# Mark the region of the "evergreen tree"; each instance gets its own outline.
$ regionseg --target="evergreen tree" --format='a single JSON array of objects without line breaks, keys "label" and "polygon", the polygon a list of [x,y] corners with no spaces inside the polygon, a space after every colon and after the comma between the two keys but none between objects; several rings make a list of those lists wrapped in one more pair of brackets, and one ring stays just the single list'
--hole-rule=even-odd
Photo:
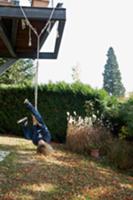
[{"label": "evergreen tree", "polygon": [[125,89],[122,83],[121,78],[121,74],[119,68],[119,67],[114,51],[112,47],[110,47],[107,54],[107,62],[104,67],[103,80],[103,87],[110,95],[117,96],[117,97],[124,96],[125,92]]},{"label": "evergreen tree", "polygon": [[[1,75],[0,76],[0,83],[5,84],[11,85],[14,84],[22,84],[20,85],[30,84],[32,83],[33,75],[34,77],[33,66],[33,60],[29,59],[21,59],[19,60],[4,73]],[[1,58],[0,61],[0,65],[1,65],[7,61]]]}]

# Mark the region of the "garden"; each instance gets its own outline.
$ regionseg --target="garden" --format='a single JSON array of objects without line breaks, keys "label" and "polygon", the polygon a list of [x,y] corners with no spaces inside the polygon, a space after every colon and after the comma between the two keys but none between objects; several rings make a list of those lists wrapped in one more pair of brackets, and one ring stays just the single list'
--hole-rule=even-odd
[{"label": "garden", "polygon": [[[132,116],[133,100],[132,96],[127,99],[119,99],[114,97],[110,97],[104,90],[95,90],[88,86],[80,83],[69,84],[63,83],[44,85],[39,87],[39,94],[41,97],[38,102],[39,108],[52,134],[52,140],[51,145],[54,150],[49,156],[41,156],[36,153],[36,148],[31,141],[24,139],[21,130],[16,121],[23,116],[28,115],[23,105],[24,97],[32,101],[33,87],[1,87],[0,98],[2,105],[0,113],[1,120],[0,123],[0,149],[3,154],[1,154],[0,169],[0,199],[5,200],[30,200],[37,199],[58,200],[62,199],[67,200],[133,200],[133,151],[132,144],[133,140],[132,129]],[[92,153],[94,149],[98,151]]]}]

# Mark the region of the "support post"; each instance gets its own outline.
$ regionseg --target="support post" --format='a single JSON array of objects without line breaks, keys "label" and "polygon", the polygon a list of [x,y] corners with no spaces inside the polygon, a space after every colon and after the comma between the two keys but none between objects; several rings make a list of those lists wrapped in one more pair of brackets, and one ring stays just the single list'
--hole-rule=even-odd
[{"label": "support post", "polygon": [[12,66],[10,65],[12,65],[19,59],[9,59],[5,62],[7,63],[4,63],[4,64],[0,66],[0,75],[1,75],[7,70]]}]

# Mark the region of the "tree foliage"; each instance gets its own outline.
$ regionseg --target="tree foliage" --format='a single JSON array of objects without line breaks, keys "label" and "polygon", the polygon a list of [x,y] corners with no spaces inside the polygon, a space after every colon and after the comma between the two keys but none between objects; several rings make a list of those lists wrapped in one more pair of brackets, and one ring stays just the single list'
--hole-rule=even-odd
[{"label": "tree foliage", "polygon": [[[32,82],[33,77],[34,75],[33,64],[33,60],[29,59],[21,59],[19,60],[13,65],[4,73],[0,76],[0,83],[5,84],[11,85],[18,84],[22,85],[31,84]],[[4,64],[7,61],[1,58],[0,61],[0,65]]]},{"label": "tree foliage", "polygon": [[114,51],[112,47],[110,47],[107,54],[107,61],[104,67],[103,80],[103,88],[111,95],[118,96],[116,97],[123,96],[124,96],[125,93],[125,89],[122,83],[121,78],[121,74],[119,68],[119,67],[116,56],[115,55]]},{"label": "tree foliage", "polygon": [[74,82],[80,82],[80,75],[81,73],[79,64],[75,65],[72,69],[72,78]]}]

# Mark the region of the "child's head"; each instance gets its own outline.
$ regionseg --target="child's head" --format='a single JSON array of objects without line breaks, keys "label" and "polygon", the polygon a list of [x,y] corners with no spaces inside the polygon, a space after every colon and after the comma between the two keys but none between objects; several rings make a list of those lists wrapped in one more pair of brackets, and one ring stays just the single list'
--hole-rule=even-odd
[{"label": "child's head", "polygon": [[40,154],[47,156],[48,155],[52,153],[53,152],[53,148],[43,140],[39,140],[37,148],[37,153]]},{"label": "child's head", "polygon": [[40,154],[46,155],[46,149],[45,144],[39,144],[37,147],[37,153]]}]

